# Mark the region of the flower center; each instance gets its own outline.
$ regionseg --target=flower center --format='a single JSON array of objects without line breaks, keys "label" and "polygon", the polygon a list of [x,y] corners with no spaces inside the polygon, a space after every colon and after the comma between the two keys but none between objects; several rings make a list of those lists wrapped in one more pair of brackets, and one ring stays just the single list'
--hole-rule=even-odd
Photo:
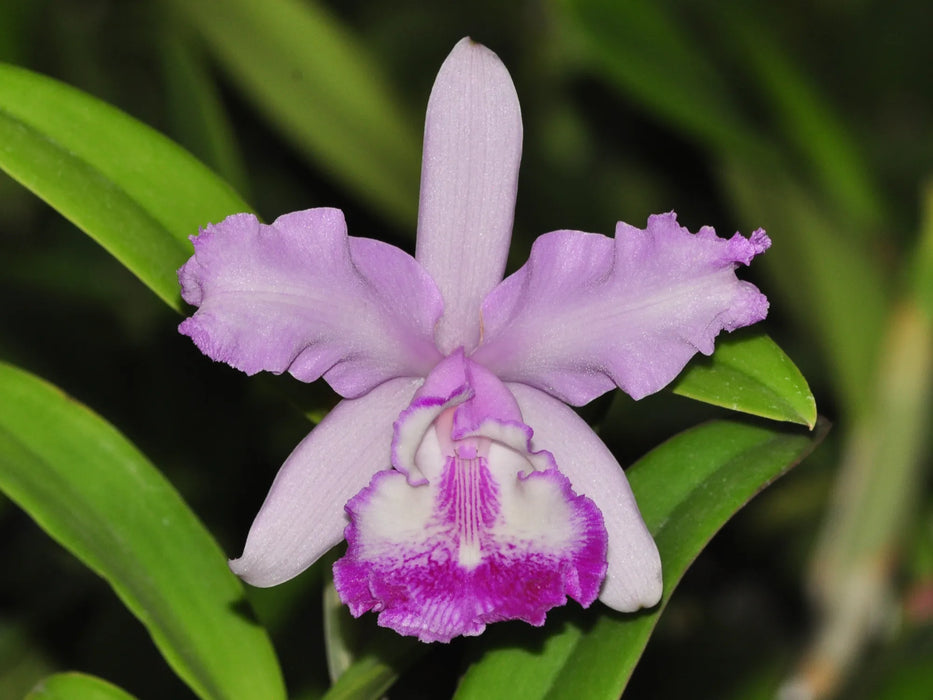
[{"label": "flower center", "polygon": [[486,460],[481,457],[464,458],[458,455],[448,458],[442,477],[440,491],[443,495],[438,510],[438,516],[446,526],[452,541],[457,543],[457,558],[459,565],[470,570],[482,562],[484,545],[499,510],[498,490],[486,464]]},{"label": "flower center", "polygon": [[559,472],[550,453],[531,450],[532,429],[523,423],[514,397],[500,380],[458,353],[438,365],[396,423],[392,451],[395,469],[378,472],[369,485],[348,502],[347,554],[333,565],[336,591],[356,617],[370,609],[379,612],[379,624],[426,641],[448,641],[457,635],[478,635],[488,623],[516,618],[541,626],[548,610],[572,597],[587,606],[594,601],[606,571],[607,538],[602,516],[592,501],[574,493],[566,476]]}]

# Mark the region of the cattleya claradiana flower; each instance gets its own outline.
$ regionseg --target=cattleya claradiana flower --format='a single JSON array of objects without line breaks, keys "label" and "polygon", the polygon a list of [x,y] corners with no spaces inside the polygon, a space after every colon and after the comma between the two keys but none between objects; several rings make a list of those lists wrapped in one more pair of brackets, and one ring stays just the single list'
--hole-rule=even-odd
[{"label": "cattleya claradiana flower", "polygon": [[380,624],[428,642],[479,634],[489,622],[517,618],[541,626],[548,610],[571,597],[587,607],[597,598],[620,612],[656,604],[661,594],[661,562],[620,466],[592,430],[567,404],[582,405],[617,386],[638,399],[667,385],[697,351],[710,354],[716,334],[762,320],[768,301],[753,285],[737,280],[733,270],[770,246],[764,231],[722,240],[707,226],[694,235],[678,225],[674,213],[649,217],[646,231],[619,222],[615,237],[559,230],[537,238],[527,264],[503,281],[513,218],[522,136],[518,98],[506,69],[490,50],[466,38],[458,43],[439,71],[427,108],[416,256],[368,238],[349,237],[340,210],[321,208],[287,214],[266,226],[247,213],[232,216],[194,237],[195,254],[179,271],[184,300],[200,308],[179,327],[204,353],[251,374],[264,369],[309,381],[323,377],[344,400],[299,444],[282,467],[248,535],[243,556],[229,563],[234,572],[253,585],[272,586],[294,577],[346,536],[348,551],[333,567],[336,590],[355,616],[377,610]]}]

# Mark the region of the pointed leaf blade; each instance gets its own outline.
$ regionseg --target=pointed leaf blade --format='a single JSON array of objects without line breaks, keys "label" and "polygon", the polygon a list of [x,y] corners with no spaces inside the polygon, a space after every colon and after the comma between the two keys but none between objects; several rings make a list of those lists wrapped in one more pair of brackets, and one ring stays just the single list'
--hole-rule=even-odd
[{"label": "pointed leaf blade", "polygon": [[708,358],[696,358],[672,385],[671,390],[676,394],[726,408],[774,420],[791,422],[813,427],[817,418],[816,401],[803,375],[786,354],[766,335],[740,336],[718,338],[715,354]]},{"label": "pointed leaf blade", "polygon": [[285,692],[275,655],[265,631],[250,618],[241,583],[228,569],[225,555],[170,484],[132,444],[103,419],[43,381],[12,366],[0,364],[0,490],[27,512],[49,535],[107,581],[128,608],[145,625],[160,651],[179,676],[202,698],[285,698]]},{"label": "pointed leaf blade", "polygon": [[175,271],[193,253],[187,239],[202,226],[249,208],[229,185],[169,139],[111,106],[65,84],[18,67],[0,64],[0,167],[102,245],[168,304],[179,311],[182,307]]}]

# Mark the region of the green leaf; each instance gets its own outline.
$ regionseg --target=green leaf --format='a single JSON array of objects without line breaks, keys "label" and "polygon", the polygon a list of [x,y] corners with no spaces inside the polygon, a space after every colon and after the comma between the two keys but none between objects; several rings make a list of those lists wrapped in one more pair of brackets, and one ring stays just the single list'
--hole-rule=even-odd
[{"label": "green leaf", "polygon": [[872,167],[865,161],[845,119],[840,116],[807,74],[780,45],[773,34],[745,3],[723,3],[712,7],[718,17],[716,24],[725,31],[729,44],[741,49],[742,65],[754,73],[758,90],[767,101],[773,118],[790,143],[799,151],[827,198],[836,204],[834,210],[859,224],[850,228],[850,235],[861,235],[877,228],[884,219],[883,208],[877,189],[872,181]]},{"label": "green leaf", "polygon": [[813,428],[817,418],[816,402],[805,379],[791,360],[767,335],[719,337],[713,356],[706,358],[696,358],[672,385],[672,391],[676,394],[726,408],[770,419],[798,423]]},{"label": "green leaf", "polygon": [[67,672],[52,675],[44,679],[26,696],[25,700],[134,700],[133,696],[119,688],[97,677],[75,672]]},{"label": "green leaf", "polygon": [[409,118],[395,100],[377,59],[317,3],[305,0],[172,0],[171,6],[200,33],[225,70],[264,115],[295,143],[313,164],[322,167],[398,223],[414,229],[418,199],[422,117]]},{"label": "green leaf", "polygon": [[565,12],[567,23],[577,30],[583,54],[598,72],[659,117],[711,147],[742,154],[760,161],[772,150],[742,115],[741,104],[729,83],[708,57],[709,51],[700,40],[677,24],[674,14],[665,5],[654,0],[561,0],[560,5]]},{"label": "green leaf", "polygon": [[182,309],[175,271],[193,252],[187,238],[204,225],[249,208],[225,182],[169,139],[107,104],[66,85],[18,67],[0,64],[0,166],[103,246],[173,308]]},{"label": "green leaf", "polygon": [[891,292],[891,284],[878,260],[867,247],[851,237],[844,223],[833,217],[824,203],[813,199],[809,191],[784,173],[764,170],[752,163],[726,159],[720,171],[727,193],[744,219],[767,228],[774,242],[762,262],[769,275],[769,287],[782,294],[784,306],[790,306],[798,319],[807,326],[814,343],[824,354],[827,371],[847,415],[859,415],[871,409],[871,379],[874,375]]},{"label": "green leaf", "polygon": [[913,261],[911,273],[912,284],[919,303],[927,312],[933,318],[933,182],[926,182],[923,191],[921,205],[921,224],[919,237],[913,254],[909,258]]},{"label": "green leaf", "polygon": [[0,488],[57,541],[108,582],[127,607],[139,618],[172,668],[201,698],[285,698],[285,692],[273,649],[264,630],[252,620],[240,581],[229,571],[224,554],[171,485],[132,444],[105,421],[52,386],[19,369],[0,362]]},{"label": "green leaf", "polygon": [[354,625],[354,620],[339,598],[331,578],[324,582],[323,595],[324,639],[328,670],[331,683],[335,682],[352,664],[354,660],[358,655],[357,650],[360,644],[359,633],[363,628],[359,625]]},{"label": "green leaf", "polygon": [[497,635],[486,632],[492,645],[480,661],[469,668],[456,693],[458,700],[489,697],[495,688],[510,688],[510,697],[520,700],[538,699],[619,698],[662,611],[687,568],[722,525],[753,496],[805,457],[824,436],[824,428],[811,435],[730,421],[707,423],[678,435],[646,455],[627,472],[643,517],[658,546],[663,564],[664,591],[661,604],[652,610],[628,615],[606,611],[593,621],[596,613],[584,613],[585,627],[571,621],[555,632],[553,623],[541,647],[496,644]]},{"label": "green leaf", "polygon": [[325,640],[329,669],[333,685],[324,696],[324,700],[379,700],[405,670],[431,647],[414,639],[400,637],[393,631],[376,626],[373,618],[353,619],[345,605],[341,604],[332,583],[327,582],[324,593]]},{"label": "green leaf", "polygon": [[[44,644],[32,634],[35,618],[25,614],[20,614],[0,616],[0,698],[23,698],[36,683],[36,679],[44,677],[56,671],[58,666],[50,657]],[[13,506],[7,499],[0,496],[0,516],[5,515]],[[9,579],[14,579],[15,573],[6,574]]]},{"label": "green leaf", "polygon": [[[379,700],[397,679],[404,666],[401,652],[387,656],[369,654],[362,656],[346,669],[337,681],[325,695],[323,700]],[[408,648],[410,644],[400,644],[400,648]],[[412,650],[416,655],[418,650]]]}]

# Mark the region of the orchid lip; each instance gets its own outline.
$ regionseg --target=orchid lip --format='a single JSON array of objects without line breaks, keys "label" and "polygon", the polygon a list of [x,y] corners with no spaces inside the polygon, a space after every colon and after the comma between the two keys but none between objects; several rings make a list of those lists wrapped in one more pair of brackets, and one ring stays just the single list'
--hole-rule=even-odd
[{"label": "orchid lip", "polygon": [[[379,612],[379,624],[426,641],[448,641],[455,636],[479,634],[489,622],[519,618],[534,625],[542,625],[548,610],[572,597],[586,607],[596,599],[606,568],[606,533],[601,514],[590,499],[574,494],[567,478],[556,469],[551,454],[530,450],[531,429],[511,430],[514,398],[497,404],[494,399],[509,391],[460,354],[443,362],[421,388],[459,384],[452,401],[421,394],[395,424],[397,449],[413,437],[421,442],[414,449],[409,473],[391,469],[377,474],[369,485],[348,503],[347,554],[333,566],[337,592],[357,617],[369,610]],[[501,435],[525,437],[521,446],[496,439]],[[496,404],[502,408],[502,417],[494,416]],[[473,429],[456,431],[458,422]],[[469,425],[481,417],[478,427]],[[410,478],[416,470],[421,479]]]}]

